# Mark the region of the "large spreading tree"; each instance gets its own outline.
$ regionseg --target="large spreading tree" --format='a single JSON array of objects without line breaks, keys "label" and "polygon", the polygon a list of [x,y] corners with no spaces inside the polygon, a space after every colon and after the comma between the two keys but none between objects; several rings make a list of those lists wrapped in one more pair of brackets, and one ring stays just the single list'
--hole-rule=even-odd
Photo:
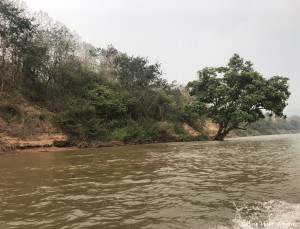
[{"label": "large spreading tree", "polygon": [[223,140],[226,135],[233,129],[241,129],[245,130],[249,124],[265,118],[264,112],[268,112],[269,116],[284,117],[283,111],[287,104],[287,100],[290,94],[288,90],[288,78],[279,76],[275,76],[269,79],[265,79],[261,74],[253,69],[251,62],[243,60],[238,54],[234,54],[230,60],[226,67],[211,68],[207,67],[198,71],[199,79],[188,84],[191,96],[195,96],[195,100],[191,107],[201,114],[206,114],[214,123],[218,125],[218,131],[213,140]]}]

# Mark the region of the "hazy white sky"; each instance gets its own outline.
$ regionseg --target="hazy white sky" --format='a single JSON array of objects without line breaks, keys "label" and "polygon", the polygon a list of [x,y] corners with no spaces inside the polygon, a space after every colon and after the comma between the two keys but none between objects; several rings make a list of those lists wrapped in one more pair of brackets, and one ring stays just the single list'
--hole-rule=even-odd
[{"label": "hazy white sky", "polygon": [[197,78],[196,72],[207,66],[225,66],[233,53],[237,53],[245,59],[254,62],[254,68],[260,72],[267,78],[276,75],[290,77],[290,89],[292,94],[285,112],[289,115],[296,114],[300,115],[300,57],[300,1],[296,0],[71,0],[25,0],[29,8],[37,11],[41,10],[48,13],[51,17],[62,22],[81,36],[82,40],[102,48],[112,44],[119,50],[130,55],[138,55],[148,57],[151,62],[160,62],[166,79],[171,83],[174,79],[179,83],[184,84]]}]

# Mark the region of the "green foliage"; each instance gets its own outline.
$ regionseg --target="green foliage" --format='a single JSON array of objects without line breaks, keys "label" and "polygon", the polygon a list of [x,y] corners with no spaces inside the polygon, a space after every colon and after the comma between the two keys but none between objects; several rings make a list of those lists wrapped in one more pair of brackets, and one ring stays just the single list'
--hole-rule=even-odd
[{"label": "green foliage", "polygon": [[160,69],[160,64],[157,63],[153,65],[149,65],[149,61],[145,58],[141,57],[130,57],[126,54],[122,53],[122,54],[117,55],[115,59],[114,58],[114,63],[116,71],[116,76],[121,84],[127,87],[143,87],[141,88],[157,86],[161,81],[160,77],[162,73],[161,73]]},{"label": "green foliage", "polygon": [[147,143],[156,141],[160,141],[161,135],[158,130],[157,123],[152,121],[146,120],[145,121],[147,122],[136,122],[133,120],[129,119],[126,124],[122,127],[118,128],[115,128],[108,137],[107,140],[119,140],[126,143]]},{"label": "green foliage", "polygon": [[[287,104],[286,102],[290,94],[288,90],[288,78],[275,76],[267,80],[252,68],[251,62],[247,61],[246,62],[235,53],[226,67],[212,68],[205,68],[198,72],[200,80],[191,82],[187,85],[190,89],[190,94],[197,97],[191,108],[200,113],[206,113],[209,118],[215,123],[219,125],[219,133],[215,136],[215,140],[221,140],[233,129],[246,129],[247,125],[264,118],[262,110],[266,110],[278,117],[284,117],[283,110]],[[223,74],[222,78],[217,76]]]},{"label": "green foliage", "polygon": [[1,108],[1,115],[4,121],[5,120],[7,122],[20,122],[22,118],[22,112],[17,108],[13,106],[7,105],[5,105],[5,106]]},{"label": "green foliage", "polygon": [[8,1],[0,1],[0,50],[1,48],[0,57],[0,69],[1,91],[3,91],[5,87],[9,88],[21,80],[20,76],[23,72],[23,69],[27,66],[28,62],[25,65],[24,61],[32,44],[32,40],[35,33],[36,29],[32,22],[32,19],[23,16],[24,10],[17,8],[12,2]]},{"label": "green foliage", "polygon": [[[192,100],[185,88],[174,83],[170,84],[165,80],[161,78],[162,74],[159,63],[151,64],[147,58],[130,56],[117,50],[112,46],[108,46],[106,49],[96,48],[89,44],[80,41],[77,35],[60,23],[54,22],[44,14],[37,15],[37,20],[30,17],[26,11],[18,7],[11,0],[0,1],[0,91],[10,92],[15,91],[40,106],[55,113],[56,121],[64,132],[78,139],[90,140],[94,139],[103,141],[118,140],[128,143],[130,142],[139,143],[182,140],[196,140],[182,128],[182,124],[186,122],[200,130],[201,124],[200,116],[192,110],[187,111],[183,108]],[[21,117],[20,111],[7,108],[3,114],[5,120],[11,122],[21,120],[26,123],[35,125],[39,121],[38,117],[29,116]]]},{"label": "green foliage", "polygon": [[95,107],[88,103],[88,101],[80,101],[75,100],[74,102],[70,102],[67,109],[58,116],[58,123],[62,126],[63,130],[72,135],[74,135],[83,139],[94,138],[98,139],[105,135],[105,130],[104,121],[100,119],[97,115]]},{"label": "green foliage", "polygon": [[115,119],[122,116],[126,114],[127,108],[122,98],[119,93],[114,92],[107,87],[99,84],[92,89],[87,91],[87,98],[91,103],[94,107],[97,114],[97,115],[105,120],[110,120]]}]

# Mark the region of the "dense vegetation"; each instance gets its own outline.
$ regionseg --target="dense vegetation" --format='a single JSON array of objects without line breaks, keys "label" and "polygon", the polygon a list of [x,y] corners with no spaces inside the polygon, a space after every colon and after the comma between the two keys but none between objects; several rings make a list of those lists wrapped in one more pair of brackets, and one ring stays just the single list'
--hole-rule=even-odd
[{"label": "dense vegetation", "polygon": [[[199,140],[205,138],[204,134],[192,135],[183,128],[183,123],[187,123],[201,133],[205,119],[211,117],[215,120],[222,118],[223,113],[219,113],[218,118],[210,116],[202,102],[211,103],[207,100],[201,100],[201,112],[188,106],[194,99],[193,94],[199,99],[199,94],[193,92],[191,97],[186,88],[175,83],[170,84],[162,78],[162,74],[159,63],[150,64],[147,58],[130,56],[117,50],[112,46],[105,48],[97,48],[80,40],[76,34],[72,32],[61,23],[55,22],[45,14],[39,13],[32,16],[14,2],[9,0],[0,0],[0,91],[9,93],[16,97],[23,97],[40,107],[52,112],[54,116],[53,121],[66,133],[75,139],[110,141],[117,140],[127,143],[135,143],[190,140]],[[7,122],[15,122],[21,119],[22,111],[12,105],[0,106],[0,116]],[[209,74],[215,75],[211,68],[198,72],[203,79]],[[284,104],[276,104],[275,114],[281,116]],[[226,93],[228,88],[221,88],[219,80],[215,77],[213,82],[219,84],[220,93]],[[250,122],[258,120],[257,117],[261,117],[262,113],[254,113],[259,116],[246,119]],[[274,81],[274,88],[279,81],[275,79],[269,79]],[[198,93],[203,88],[199,87]],[[195,83],[189,85],[195,87]],[[269,106],[275,106],[274,102]]]},{"label": "dense vegetation", "polygon": [[184,87],[169,83],[161,77],[160,63],[150,64],[147,58],[130,56],[117,50],[112,45],[105,49],[97,48],[80,41],[77,35],[68,30],[64,25],[53,21],[46,15],[41,13],[29,18],[23,9],[18,7],[12,1],[0,1],[0,61],[0,76],[1,86],[0,90],[22,95],[39,106],[46,108],[56,114],[56,120],[63,130],[74,138],[105,141],[118,140],[125,142],[145,142],[192,139],[183,129],[182,123],[186,122],[192,125],[197,129],[201,128],[201,122],[198,116],[184,111],[185,106],[190,98]]}]

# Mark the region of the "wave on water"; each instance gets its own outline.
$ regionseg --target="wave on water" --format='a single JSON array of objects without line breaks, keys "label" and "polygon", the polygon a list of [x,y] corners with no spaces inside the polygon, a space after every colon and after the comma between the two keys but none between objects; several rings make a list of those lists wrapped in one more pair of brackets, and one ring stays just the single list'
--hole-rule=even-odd
[{"label": "wave on water", "polygon": [[219,226],[213,228],[217,229],[250,229],[267,228],[271,229],[296,228],[300,228],[300,204],[296,204],[290,203],[284,201],[276,200],[272,200],[264,202],[258,202],[250,204],[248,203],[240,207],[236,207],[236,215],[230,224],[232,226]]}]

